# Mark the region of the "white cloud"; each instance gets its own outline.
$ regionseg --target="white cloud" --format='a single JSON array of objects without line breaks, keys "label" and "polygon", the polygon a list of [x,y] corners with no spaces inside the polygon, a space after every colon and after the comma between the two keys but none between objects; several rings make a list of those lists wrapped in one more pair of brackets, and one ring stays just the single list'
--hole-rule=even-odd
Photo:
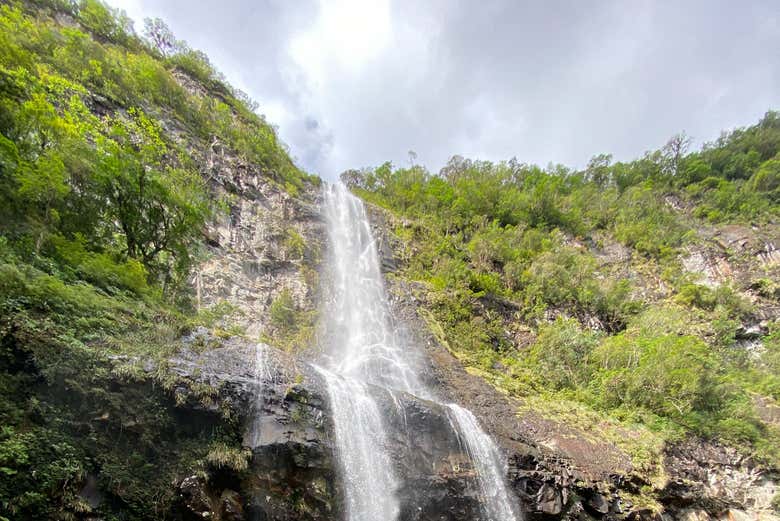
[{"label": "white cloud", "polygon": [[520,160],[544,164],[551,161],[582,167],[591,155],[608,151],[625,160],[662,145],[669,136],[683,129],[700,140],[716,138],[721,129],[754,123],[766,110],[780,106],[780,28],[774,0],[755,1],[750,8],[724,0],[715,2],[584,2],[553,0],[544,3],[489,0],[484,2],[391,0],[226,0],[220,3],[179,0],[112,0],[140,22],[145,15],[164,18],[179,36],[205,51],[232,82],[256,98],[270,121],[280,126],[280,133],[304,168],[332,178],[346,168],[375,165],[389,159],[404,165],[410,148],[434,171],[454,153],[495,160],[517,156]]}]

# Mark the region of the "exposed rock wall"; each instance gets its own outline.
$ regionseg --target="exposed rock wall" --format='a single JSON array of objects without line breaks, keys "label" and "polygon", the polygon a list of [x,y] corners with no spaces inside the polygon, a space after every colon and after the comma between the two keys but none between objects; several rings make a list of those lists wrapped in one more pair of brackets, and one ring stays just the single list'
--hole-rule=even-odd
[{"label": "exposed rock wall", "polygon": [[228,208],[207,229],[208,244],[206,258],[196,269],[193,278],[198,306],[202,308],[228,302],[236,308],[235,321],[245,327],[245,335],[256,338],[265,331],[268,307],[282,291],[288,291],[301,309],[314,309],[316,285],[316,268],[322,247],[323,225],[317,207],[319,195],[319,188],[310,184],[303,193],[295,197],[267,180],[234,157],[222,151],[211,150],[208,163],[212,171],[209,175],[214,196],[228,202]]}]

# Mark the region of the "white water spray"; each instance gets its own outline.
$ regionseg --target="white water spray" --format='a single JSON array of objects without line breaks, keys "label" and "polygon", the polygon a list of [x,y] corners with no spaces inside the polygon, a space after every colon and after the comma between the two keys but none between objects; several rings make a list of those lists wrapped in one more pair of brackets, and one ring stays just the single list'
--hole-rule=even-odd
[{"label": "white water spray", "polygon": [[386,443],[382,418],[377,405],[366,385],[355,379],[340,376],[315,366],[316,370],[322,374],[327,384],[329,397],[332,404],[336,439],[342,471],[346,500],[347,516],[350,521],[379,521],[396,519],[399,509],[398,502],[393,493],[397,488],[397,483],[390,458],[384,448]]},{"label": "white water spray", "polygon": [[472,413],[456,404],[447,404],[462,436],[467,451],[474,465],[480,490],[483,510],[490,521],[514,521],[516,517],[513,511],[504,479],[505,467],[499,452],[492,440],[480,427],[476,419]]},{"label": "white water spray", "polygon": [[[334,419],[339,456],[346,492],[347,516],[349,521],[395,521],[400,507],[395,494],[398,486],[385,445],[383,418],[367,384],[383,387],[389,391],[400,390],[427,399],[436,399],[418,378],[416,349],[404,349],[398,338],[390,315],[377,249],[363,203],[341,184],[325,188],[325,211],[330,245],[326,276],[329,283],[324,303],[323,322],[325,345],[328,356],[327,369],[317,368],[326,381]],[[481,493],[482,509],[488,521],[516,521],[503,478],[504,468],[499,452],[488,435],[483,432],[472,414],[456,405],[449,405],[451,416],[474,464]]]},{"label": "white water spray", "polygon": [[335,372],[359,378],[372,384],[420,395],[427,395],[417,376],[414,365],[415,353],[403,350],[399,345],[395,330],[392,325],[376,246],[364,205],[360,199],[352,195],[344,185],[339,183],[325,190],[325,207],[330,244],[329,259],[330,298],[326,303],[326,342]]},{"label": "white water spray", "polygon": [[343,185],[339,184],[325,189],[325,209],[330,247],[326,275],[328,283],[323,316],[323,322],[328,370],[317,368],[326,381],[332,410],[339,458],[346,495],[347,520],[352,521],[394,521],[400,509],[396,494],[397,484],[390,459],[385,449],[385,428],[378,406],[367,387],[367,383],[411,391],[419,388],[415,372],[405,363],[395,341],[386,306],[387,301],[380,270],[378,256],[364,207],[359,199],[351,195]]}]

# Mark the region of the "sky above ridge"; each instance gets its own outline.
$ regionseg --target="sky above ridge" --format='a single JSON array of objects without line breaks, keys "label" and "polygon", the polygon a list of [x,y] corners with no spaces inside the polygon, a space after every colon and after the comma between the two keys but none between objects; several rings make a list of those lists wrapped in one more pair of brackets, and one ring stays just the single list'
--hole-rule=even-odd
[{"label": "sky above ridge", "polygon": [[378,165],[389,160],[407,166],[411,149],[429,170],[437,172],[451,155],[493,160],[516,158],[523,162],[583,167],[594,154],[609,153],[624,161],[663,145],[671,135],[684,130],[699,143],[717,138],[722,130],[755,123],[769,109],[780,109],[780,4],[777,0],[731,1],[583,1],[335,0],[107,0],[133,17],[137,31],[142,32],[144,17],[162,17],[179,38],[206,52],[219,71],[260,103],[260,111],[276,126],[299,166],[332,180],[345,169]]}]

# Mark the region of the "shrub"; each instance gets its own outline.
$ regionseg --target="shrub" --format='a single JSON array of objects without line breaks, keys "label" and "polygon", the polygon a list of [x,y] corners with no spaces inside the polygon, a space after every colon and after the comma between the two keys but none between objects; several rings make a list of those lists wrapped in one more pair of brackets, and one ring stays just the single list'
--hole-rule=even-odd
[{"label": "shrub", "polygon": [[556,390],[565,389],[574,389],[587,382],[590,376],[588,367],[586,363],[591,351],[598,343],[598,337],[596,333],[583,331],[577,320],[558,318],[554,323],[541,327],[536,341],[529,351],[527,362],[534,374],[549,387]]},{"label": "shrub", "polygon": [[614,226],[614,234],[617,239],[625,244],[634,248],[641,254],[656,257],[663,257],[672,254],[683,242],[686,229],[675,216],[670,209],[659,200],[658,194],[654,192],[652,184],[648,182],[643,185],[629,188],[620,199]]},{"label": "shrub", "polygon": [[303,258],[306,246],[305,238],[295,229],[288,229],[285,235],[285,238],[283,243],[283,247],[285,251],[285,256],[289,259],[299,259]]},{"label": "shrub", "polygon": [[240,473],[248,469],[248,463],[251,453],[248,449],[242,449],[230,446],[225,443],[220,442],[212,445],[206,456],[207,463],[219,469],[229,469]]},{"label": "shrub", "polygon": [[720,285],[714,288],[692,283],[683,284],[675,298],[675,301],[684,305],[697,307],[704,310],[711,311],[718,309],[729,315],[739,318],[747,315],[753,310],[752,306],[749,302],[734,291],[731,287],[724,285]]},{"label": "shrub", "polygon": [[297,307],[290,291],[285,288],[272,302],[270,308],[270,316],[272,325],[278,329],[289,330],[295,326],[297,313]]},{"label": "shrub", "polygon": [[601,403],[609,408],[624,405],[645,408],[661,416],[672,418],[684,424],[689,423],[692,415],[705,409],[712,409],[718,399],[715,393],[716,384],[714,370],[716,362],[709,348],[697,337],[670,335],[651,337],[633,337],[626,334],[620,334],[604,340],[593,352],[591,359],[596,375],[593,381],[595,393]]}]

